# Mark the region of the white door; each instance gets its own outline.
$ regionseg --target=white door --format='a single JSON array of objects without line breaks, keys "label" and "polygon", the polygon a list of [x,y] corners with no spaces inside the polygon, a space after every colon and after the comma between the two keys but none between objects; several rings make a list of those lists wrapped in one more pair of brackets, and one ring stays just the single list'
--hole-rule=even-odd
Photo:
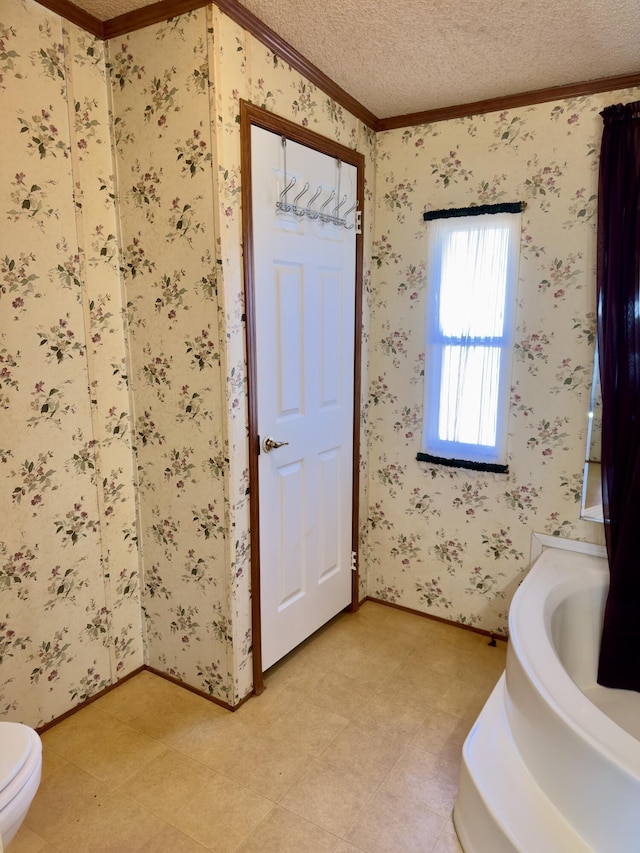
[{"label": "white door", "polygon": [[[296,185],[285,197],[291,203],[307,181],[311,187],[297,202],[303,208],[320,187],[322,191],[312,209],[319,209],[340,180],[340,197],[348,196],[343,211],[357,199],[357,168],[287,139],[285,152],[281,136],[252,125],[251,131],[258,424],[261,446],[259,461],[259,488],[262,654],[264,671],[351,603],[351,561],[355,292],[355,230],[275,209],[286,179],[296,178]],[[283,445],[270,450],[263,449],[267,436]],[[325,207],[325,214],[337,205],[336,199]]]}]

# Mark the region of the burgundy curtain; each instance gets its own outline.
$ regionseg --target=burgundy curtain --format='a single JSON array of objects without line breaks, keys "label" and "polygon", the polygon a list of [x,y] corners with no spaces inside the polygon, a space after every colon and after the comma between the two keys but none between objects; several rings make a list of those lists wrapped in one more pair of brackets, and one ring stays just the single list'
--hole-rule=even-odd
[{"label": "burgundy curtain", "polygon": [[640,691],[640,105],[639,101],[625,105],[611,105],[601,113],[604,122],[599,177],[597,269],[598,321],[598,345],[603,407],[602,440],[602,478],[605,533],[610,572],[610,588],[606,606],[597,682],[605,686]]}]

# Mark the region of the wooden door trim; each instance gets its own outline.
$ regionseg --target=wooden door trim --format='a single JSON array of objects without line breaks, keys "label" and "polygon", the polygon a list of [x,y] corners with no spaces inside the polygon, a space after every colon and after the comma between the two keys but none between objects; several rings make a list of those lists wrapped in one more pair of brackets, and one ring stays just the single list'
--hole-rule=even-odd
[{"label": "wooden door trim", "polygon": [[[251,147],[251,127],[255,125],[357,167],[358,210],[364,211],[364,171],[365,159],[363,154],[241,99],[240,110],[242,233],[244,281],[248,416],[251,568],[252,646],[254,692],[259,695],[265,689],[262,668],[260,576],[259,489],[258,456],[259,452],[256,343],[256,323],[254,293],[252,182]],[[353,574],[350,612],[358,609],[359,545],[358,529],[359,513],[359,471],[360,449],[362,288],[363,278],[363,234],[356,234],[354,370],[352,546],[352,550],[356,555],[356,570]]]}]

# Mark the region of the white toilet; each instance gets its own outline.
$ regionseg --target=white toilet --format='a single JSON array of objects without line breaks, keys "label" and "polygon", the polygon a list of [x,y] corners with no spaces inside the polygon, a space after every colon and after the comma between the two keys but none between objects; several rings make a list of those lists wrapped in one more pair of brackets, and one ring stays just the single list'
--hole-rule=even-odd
[{"label": "white toilet", "polygon": [[39,786],[42,766],[42,744],[39,736],[32,728],[18,723],[8,722],[0,722],[0,850],[10,843],[23,821]]}]

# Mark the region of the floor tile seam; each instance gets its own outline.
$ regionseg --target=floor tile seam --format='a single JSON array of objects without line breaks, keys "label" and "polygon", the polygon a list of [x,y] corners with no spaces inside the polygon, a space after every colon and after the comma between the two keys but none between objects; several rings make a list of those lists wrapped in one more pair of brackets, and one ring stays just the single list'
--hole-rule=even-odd
[{"label": "floor tile seam", "polygon": [[[172,818],[166,814],[166,811],[159,811],[155,808],[141,803],[132,796],[122,791],[116,791],[122,796],[134,804],[143,811],[161,823],[166,827],[170,827],[206,849],[211,850],[212,848],[205,844],[183,826],[174,823]],[[229,779],[225,777],[226,781],[235,781]],[[217,771],[212,771],[221,776]],[[242,841],[246,840],[246,835]]]},{"label": "floor tile seam", "polygon": [[[448,815],[447,820],[451,825],[453,833],[459,845],[460,843],[457,834],[453,820],[453,807]],[[435,846],[437,846],[441,839],[447,840],[445,837],[448,831],[448,826],[446,822],[439,836],[437,837]],[[462,849],[460,844],[460,849]]]},{"label": "floor tile seam", "polygon": [[[22,825],[24,826],[44,841],[46,847],[48,845],[57,850],[58,849],[50,839],[45,835],[43,835],[41,831],[37,831],[29,821],[29,815],[28,813],[24,820]],[[75,812],[74,815],[69,821],[69,823],[78,821],[78,816]],[[66,822],[63,827],[66,826]],[[7,853],[11,853],[8,850]]]},{"label": "floor tile seam", "polygon": [[432,804],[424,800],[419,800],[408,795],[399,796],[389,789],[387,792],[390,796],[393,796],[397,799],[409,803],[417,808],[421,810],[426,810],[441,819],[446,820],[450,818],[451,811],[449,810],[445,813],[436,810]]},{"label": "floor tile seam", "polygon": [[[242,787],[246,787],[222,771],[203,760],[194,756],[193,754],[182,751],[178,746],[171,746],[161,755],[165,755],[169,751],[173,751],[178,753],[183,757],[201,766],[214,775],[222,777],[226,780],[242,786]],[[126,780],[125,780],[120,784],[124,784],[136,775],[140,768],[138,768],[134,774]]]},{"label": "floor tile seam", "polygon": [[357,651],[374,658],[382,658],[387,661],[402,660],[416,651],[417,644],[412,645],[411,648],[399,649],[395,649],[385,645],[379,641],[374,644],[370,642],[349,642],[349,649]]},{"label": "floor tile seam", "polygon": [[[170,821],[165,812],[157,812],[154,808],[142,803],[132,795],[120,789],[120,785],[112,793],[116,793],[148,814],[159,820],[164,824],[186,834],[185,832]],[[126,781],[120,784],[125,785]]]},{"label": "floor tile seam", "polygon": [[333,831],[328,829],[315,821],[309,816],[303,816],[282,804],[278,804],[278,808],[280,808],[296,818],[304,820],[325,832],[335,837],[336,841],[335,847],[337,847],[339,843],[346,840],[345,837]]},{"label": "floor tile seam", "polygon": [[[399,802],[408,803],[418,809],[422,815],[426,810],[433,817],[440,821],[446,822],[448,818],[437,812],[423,802],[417,802],[406,796],[400,796],[388,790],[382,792],[387,797]],[[435,838],[431,850],[435,849],[436,844],[445,830],[444,822],[442,828]],[[382,783],[377,790],[382,789],[383,785]],[[348,836],[344,839],[349,841]]]},{"label": "floor tile seam", "polygon": [[115,791],[121,796],[135,806],[141,811],[158,822],[158,831],[170,828],[184,835],[197,843],[202,844],[193,836],[167,818],[166,814],[158,812],[146,805],[144,805],[131,796],[122,791]]},{"label": "floor tile seam", "polygon": [[[262,824],[270,817],[277,805],[274,804],[274,808],[271,808],[258,823],[247,832],[238,842],[231,852],[232,853],[236,853],[246,843],[253,833],[257,831]],[[208,847],[200,842],[196,842],[202,844],[202,846],[209,850],[213,850],[215,848]],[[192,839],[196,841],[198,839]]]},{"label": "floor tile seam", "polygon": [[[99,699],[89,707],[93,708],[94,711],[109,718],[113,721],[127,728],[133,733],[140,734],[152,741],[160,741],[160,739],[149,734],[143,730],[129,722],[118,717],[111,712],[99,707]],[[73,763],[71,759],[57,751],[46,739],[46,734],[45,732],[43,743],[57,755]],[[74,719],[74,715],[53,726],[49,731],[59,731],[58,725],[62,725],[67,722],[72,723]]]},{"label": "floor tile seam", "polygon": [[390,679],[388,679],[380,684],[380,685],[371,698],[371,700],[376,700],[380,698],[387,698],[397,700],[403,703],[404,707],[412,707],[421,712],[425,703],[420,699],[417,692],[416,692],[413,699],[407,699],[403,696],[398,695],[396,691],[387,692]]},{"label": "floor tile seam", "polygon": [[[190,754],[184,753],[176,748],[170,747],[168,750],[179,752],[182,756],[196,763],[209,772],[215,777],[219,777],[226,782],[231,783],[240,787],[251,794],[273,803],[277,802],[260,792],[256,791],[237,779],[225,772]],[[143,805],[129,795],[124,795],[166,822],[183,833],[184,831],[169,821],[164,818],[163,814],[159,814],[147,806]],[[120,786],[124,785],[128,782],[139,772],[140,768],[133,774],[121,783],[115,790],[124,794],[124,792],[119,791]],[[163,756],[166,752],[161,754]]]},{"label": "floor tile seam", "polygon": [[[81,772],[86,774],[96,781],[105,786],[109,792],[113,792],[122,784],[142,769],[138,766],[132,774],[125,779],[121,779],[116,783],[111,782],[99,776],[91,769],[85,766],[80,765],[74,760],[64,756],[59,756],[66,760],[68,764]],[[151,761],[158,757],[158,755],[154,755],[150,760]]]},{"label": "floor tile seam", "polygon": [[[186,758],[194,761],[211,771],[235,783],[242,785],[258,795],[265,796],[261,793],[240,782],[226,771],[214,766],[206,761],[195,757],[189,752],[185,752],[179,746],[171,747],[182,756]],[[317,757],[316,755],[300,746],[294,747],[309,761]],[[267,735],[278,743],[287,743],[286,739],[277,737],[270,735],[266,731],[258,733],[261,735]],[[265,798],[271,799],[269,796]]]},{"label": "floor tile seam", "polygon": [[[276,798],[269,795],[252,787],[248,784],[231,775],[227,772],[216,770],[214,771],[226,781],[239,786],[250,793],[263,799],[271,803],[277,807],[281,807],[282,801],[304,774],[307,768],[307,764],[303,764],[287,788]],[[308,754],[308,759],[313,759],[318,757]]]},{"label": "floor tile seam", "polygon": [[[365,720],[354,718],[353,723],[382,739],[391,735],[405,738],[407,743],[413,736],[414,732],[407,731],[400,727],[393,727],[388,725],[380,726],[370,724]],[[422,724],[421,722],[416,729],[416,732]]]},{"label": "floor tile seam", "polygon": [[367,687],[379,685],[379,680],[374,678],[366,677],[363,678],[350,672],[346,672],[341,669],[333,667],[328,671],[333,675],[337,675],[352,679],[362,685]]},{"label": "floor tile seam", "polygon": [[[140,728],[139,724],[136,726],[136,720],[144,715],[145,712],[148,712],[148,708],[144,708],[133,720],[129,717],[126,718],[122,716],[122,712],[117,712],[101,706],[101,701],[99,698],[95,703],[96,710],[111,717],[119,722],[136,729],[144,734],[148,734],[145,730]],[[176,689],[185,694],[189,695],[189,690],[185,687],[176,684]],[[151,703],[154,701],[153,697],[147,697],[144,701]],[[175,703],[172,703],[172,710],[176,710],[180,713],[183,709],[175,708]],[[164,709],[161,707],[157,709],[160,714]],[[210,708],[202,708],[198,710],[208,711]],[[224,712],[224,709],[220,708],[220,712]],[[213,703],[207,703],[207,705],[213,705]],[[148,737],[154,737],[152,734]]]},{"label": "floor tile seam", "polygon": [[[286,736],[279,736],[271,732],[269,727],[266,729],[261,731],[252,736],[258,740],[262,738],[269,739],[279,745],[283,744],[288,746],[303,754],[306,758],[310,760],[317,757],[317,753],[303,745],[299,744],[291,745]],[[327,709],[319,708],[319,710],[325,710]],[[344,727],[340,730],[343,731]]]},{"label": "floor tile seam", "polygon": [[[46,750],[51,751],[56,757],[68,762],[69,763],[74,763],[68,758],[64,755],[58,750],[52,747],[49,742],[46,738],[46,732],[42,737],[42,741],[43,749],[46,748]],[[44,755],[43,758],[44,761]]]},{"label": "floor tile seam", "polygon": [[[341,836],[315,823],[311,820],[292,811],[279,803],[275,803],[275,808],[286,812],[296,818],[303,820],[335,838],[334,850],[344,839]],[[250,838],[255,833],[257,833],[260,828],[271,816],[275,809],[272,809],[264,816],[256,826],[252,828],[248,835],[244,837],[234,849],[232,853],[236,853]]]},{"label": "floor tile seam", "polygon": [[[455,767],[459,767],[459,763],[454,761],[442,754],[420,746],[416,742],[415,744],[413,736],[405,745],[405,750],[408,746],[412,749],[417,749],[419,753],[424,751],[425,755],[429,755],[439,761],[445,761],[449,764],[451,764]],[[462,758],[462,745],[460,745],[460,753]]]},{"label": "floor tile seam", "polygon": [[[387,793],[399,799],[405,800],[420,808],[426,808],[433,813],[441,817],[445,817],[450,816],[450,812],[444,815],[437,811],[431,806],[423,800],[419,800],[408,794],[400,796],[388,790]],[[381,788],[389,778],[402,759],[405,755],[407,750],[405,748],[385,777],[381,784]],[[441,773],[440,772],[429,773],[424,777],[429,783],[437,782],[441,777]],[[459,771],[454,763],[436,756],[431,756],[439,760],[446,761],[450,764],[454,770]]]},{"label": "floor tile seam", "polygon": [[380,779],[372,778],[363,774],[358,772],[356,769],[337,763],[323,753],[316,757],[324,761],[332,767],[340,771],[349,773],[365,782],[380,785],[384,780],[388,774],[390,768],[386,770]]},{"label": "floor tile seam", "polygon": [[382,786],[384,780],[377,785],[376,785],[370,796],[349,825],[345,831],[344,835],[342,836],[343,840],[350,844],[356,845],[350,840],[350,836],[364,811],[372,801]]},{"label": "floor tile seam", "polygon": [[394,670],[376,683],[377,685],[372,698],[377,697],[382,693],[387,691],[388,686],[389,682],[395,677],[397,673],[397,669]]},{"label": "floor tile seam", "polygon": [[[354,710],[350,714],[348,718],[349,723],[353,722],[355,715],[361,711],[369,697],[364,697]],[[331,713],[337,713],[337,712],[315,701],[307,695],[308,696],[303,697],[310,703],[320,710],[327,711]],[[341,713],[337,715],[342,716]]]},{"label": "floor tile seam", "polygon": [[[414,737],[406,744],[421,752],[431,756],[437,759],[445,760],[459,768],[459,762],[457,763],[448,758],[444,755],[425,748],[421,746],[414,742]],[[460,745],[459,750],[460,754],[462,754],[462,745]]]},{"label": "floor tile seam", "polygon": [[[136,732],[143,735],[153,741],[161,743],[169,747],[173,744],[171,741],[165,738],[150,734],[149,732],[134,722],[127,720],[121,718],[109,711],[100,710],[104,713],[110,716],[116,721],[125,725]],[[184,732],[181,732],[179,736],[183,736]]]},{"label": "floor tile seam", "polygon": [[[244,718],[237,720],[244,726],[246,726],[252,730],[248,734],[248,738],[253,738],[268,734],[272,726],[273,726],[281,722],[282,718],[296,707],[296,703],[293,703],[264,725],[260,723],[245,721]],[[307,698],[302,696],[298,698]]]},{"label": "floor tile seam", "polygon": [[[49,848],[56,853],[65,853],[65,851],[56,846],[50,842],[45,841],[45,846],[39,849],[44,850]],[[4,853],[12,853],[8,849]],[[39,851],[36,852],[39,853]]]},{"label": "floor tile seam", "polygon": [[[374,784],[374,788],[363,804],[358,810],[352,821],[347,826],[343,834],[339,834],[327,828],[321,824],[316,822],[311,816],[303,816],[289,808],[282,803],[278,804],[280,808],[284,809],[299,818],[301,817],[324,831],[337,836],[340,841],[351,843],[348,838],[349,833],[365,809],[369,804],[379,789],[381,784]],[[344,773],[349,773],[342,768],[335,768]]]},{"label": "floor tile seam", "polygon": [[[336,739],[348,725],[352,719],[340,715],[309,702],[315,710],[319,710],[344,720],[344,724],[340,728],[331,738],[322,749],[322,751]],[[279,741],[288,743],[286,736],[275,733],[272,730],[281,719],[280,719],[267,728],[264,733]],[[302,750],[311,756],[317,758],[321,754],[317,752],[300,745],[295,745]]]},{"label": "floor tile seam", "polygon": [[[74,804],[74,811],[73,816],[60,827],[56,830],[56,838],[72,825],[81,823],[84,817],[94,810],[101,808],[98,803],[99,798],[105,794],[111,794],[116,793],[126,799],[133,803],[139,808],[147,812],[151,811],[150,810],[116,788],[108,787],[107,790],[94,795],[93,801],[89,803],[83,808],[76,810],[77,804]],[[58,850],[53,841],[29,824],[28,813],[23,824],[41,838],[49,845]],[[156,817],[158,816],[151,812]]]},{"label": "floor tile seam", "polygon": [[[276,799],[253,788],[245,782],[232,775],[227,771],[215,767],[190,755],[185,756],[196,762],[227,782],[237,785],[244,790],[251,794],[259,797],[275,805],[279,805],[281,800],[288,792],[303,774],[306,768],[306,764],[302,765],[300,771],[296,775],[290,786]],[[305,753],[307,760],[313,760],[316,756],[303,750]]]},{"label": "floor tile seam", "polygon": [[[103,783],[113,791],[120,787],[123,784],[131,779],[154,761],[167,753],[172,748],[161,741],[151,738],[153,742],[158,744],[163,747],[162,751],[155,753],[151,756],[145,759],[139,757],[139,761],[134,770],[125,777],[119,779],[118,783],[113,783],[100,778],[90,771],[85,769],[87,773]],[[120,768],[120,764],[117,764],[118,768]]]},{"label": "floor tile seam", "polygon": [[26,827],[29,831],[31,833],[36,836],[39,840],[43,842],[39,849],[42,849],[48,845],[53,846],[41,835],[28,825],[26,816],[22,825],[22,826]]}]

